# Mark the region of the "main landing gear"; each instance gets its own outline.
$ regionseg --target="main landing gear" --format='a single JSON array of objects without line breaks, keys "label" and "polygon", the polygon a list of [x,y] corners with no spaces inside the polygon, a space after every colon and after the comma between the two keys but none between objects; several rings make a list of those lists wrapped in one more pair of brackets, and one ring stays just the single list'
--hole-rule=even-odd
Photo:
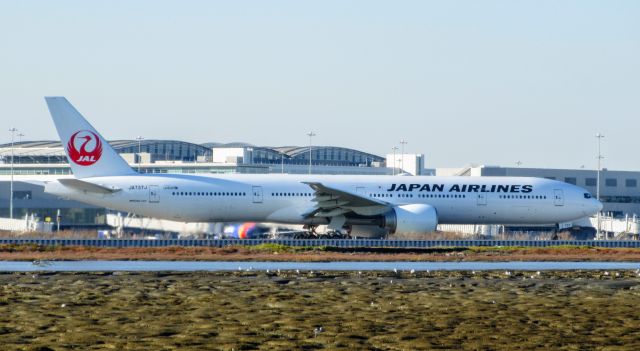
[{"label": "main landing gear", "polygon": [[350,227],[346,226],[338,230],[328,229],[321,233],[317,231],[319,225],[305,225],[303,228],[304,232],[299,233],[294,236],[295,239],[350,239]]}]

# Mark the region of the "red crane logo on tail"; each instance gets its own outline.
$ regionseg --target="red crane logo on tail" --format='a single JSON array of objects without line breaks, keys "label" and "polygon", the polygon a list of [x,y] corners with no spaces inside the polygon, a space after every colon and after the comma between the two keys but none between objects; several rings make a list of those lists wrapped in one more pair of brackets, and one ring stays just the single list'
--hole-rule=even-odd
[{"label": "red crane logo on tail", "polygon": [[81,130],[74,133],[71,137],[67,145],[67,151],[71,161],[81,166],[88,166],[92,165],[98,161],[102,154],[102,143],[99,137],[93,132],[85,130]]}]

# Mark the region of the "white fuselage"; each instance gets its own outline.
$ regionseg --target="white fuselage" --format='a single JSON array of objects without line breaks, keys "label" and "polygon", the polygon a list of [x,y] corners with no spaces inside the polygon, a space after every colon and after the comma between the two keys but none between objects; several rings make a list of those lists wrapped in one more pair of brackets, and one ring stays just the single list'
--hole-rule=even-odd
[{"label": "white fuselage", "polygon": [[144,216],[188,222],[233,222],[246,221],[300,224],[323,224],[327,219],[307,216],[316,206],[314,190],[303,182],[320,182],[324,185],[348,193],[385,202],[391,207],[410,204],[428,204],[436,209],[439,223],[471,224],[536,224],[545,225],[568,222],[594,214],[602,208],[601,203],[593,198],[582,188],[561,182],[541,178],[501,177],[362,176],[282,175],[203,175],[138,175],[84,178],[84,181],[120,190],[109,194],[100,194],[67,187],[57,182],[48,182],[45,191],[97,206],[135,213]]}]

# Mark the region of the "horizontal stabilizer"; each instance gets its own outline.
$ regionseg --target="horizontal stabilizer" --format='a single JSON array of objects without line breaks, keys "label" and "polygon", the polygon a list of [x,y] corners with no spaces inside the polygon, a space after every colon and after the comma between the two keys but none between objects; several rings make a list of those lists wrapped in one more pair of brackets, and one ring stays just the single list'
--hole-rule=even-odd
[{"label": "horizontal stabilizer", "polygon": [[58,182],[67,187],[77,190],[85,192],[95,193],[102,194],[109,194],[117,192],[121,190],[120,188],[111,188],[104,186],[84,181],[76,179],[59,179]]}]

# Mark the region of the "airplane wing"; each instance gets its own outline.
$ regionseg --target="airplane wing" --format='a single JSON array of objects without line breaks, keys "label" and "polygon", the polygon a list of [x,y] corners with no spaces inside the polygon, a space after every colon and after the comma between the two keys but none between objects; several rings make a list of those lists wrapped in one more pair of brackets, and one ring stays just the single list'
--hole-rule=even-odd
[{"label": "airplane wing", "polygon": [[311,200],[318,203],[313,210],[305,214],[305,218],[318,217],[332,217],[342,215],[346,213],[353,212],[357,214],[367,216],[378,215],[386,212],[393,206],[387,202],[376,199],[365,197],[361,195],[330,187],[318,182],[303,182],[313,188],[315,197]]}]

